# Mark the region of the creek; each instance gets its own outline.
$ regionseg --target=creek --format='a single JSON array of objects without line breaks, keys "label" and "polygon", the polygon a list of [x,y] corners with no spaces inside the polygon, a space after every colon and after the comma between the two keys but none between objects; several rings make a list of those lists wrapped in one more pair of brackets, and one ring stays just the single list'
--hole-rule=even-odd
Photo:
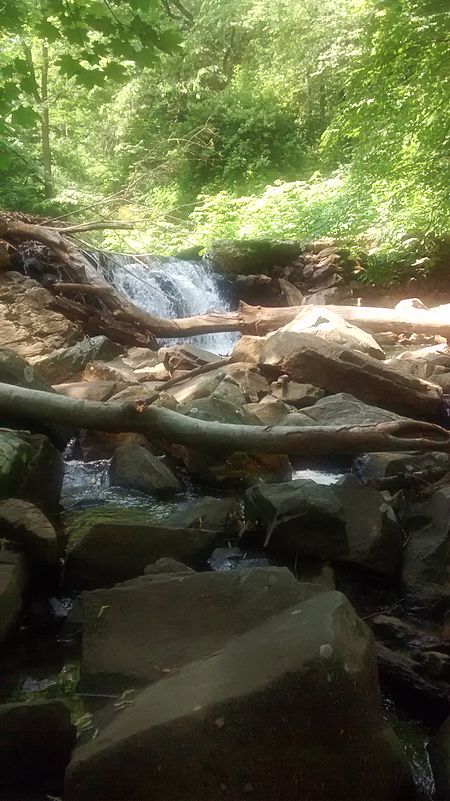
[{"label": "creek", "polygon": [[[0,661],[0,701],[58,697],[66,699],[72,708],[82,739],[90,739],[95,729],[91,699],[76,694],[80,646],[65,633],[64,621],[72,603],[71,598],[57,597],[36,602],[29,609],[22,628],[15,639],[7,657]],[[98,254],[96,260],[106,278],[140,307],[162,317],[184,317],[212,310],[223,311],[229,309],[229,302],[223,295],[210,265],[204,262],[189,262],[180,260]],[[65,454],[66,473],[61,500],[64,513],[101,505],[109,507],[142,507],[154,521],[160,521],[204,494],[221,496],[219,492],[196,486],[186,480],[182,491],[171,501],[158,501],[140,493],[109,486],[106,461],[83,462],[74,458],[73,448],[70,443]],[[428,801],[432,798],[433,782],[426,750],[427,732],[421,724],[404,716],[396,707],[395,699],[385,698],[385,715],[397,732],[412,766],[417,790],[417,801]],[[224,570],[272,564],[293,564],[285,558],[280,560],[257,550],[242,550],[234,540],[215,550],[210,563],[211,570]],[[346,471],[342,465],[320,464],[302,465],[294,471],[294,478],[309,478],[319,483],[332,484]],[[223,333],[191,338],[190,341],[217,354],[228,354],[235,338],[234,334]],[[382,609],[386,604],[386,597],[380,591],[376,604]],[[309,569],[316,570],[318,565],[303,565],[301,573],[306,577]],[[29,801],[42,801],[36,797]]]}]

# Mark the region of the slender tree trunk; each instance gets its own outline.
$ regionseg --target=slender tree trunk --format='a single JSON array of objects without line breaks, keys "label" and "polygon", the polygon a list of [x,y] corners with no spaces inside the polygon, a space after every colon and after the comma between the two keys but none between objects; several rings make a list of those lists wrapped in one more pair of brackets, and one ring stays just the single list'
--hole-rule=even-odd
[{"label": "slender tree trunk", "polygon": [[42,155],[44,178],[44,190],[46,198],[50,198],[53,194],[52,169],[52,159],[50,139],[50,123],[48,101],[48,84],[49,56],[48,45],[44,42],[42,46],[41,90],[41,102],[42,106],[41,117],[41,133]]}]

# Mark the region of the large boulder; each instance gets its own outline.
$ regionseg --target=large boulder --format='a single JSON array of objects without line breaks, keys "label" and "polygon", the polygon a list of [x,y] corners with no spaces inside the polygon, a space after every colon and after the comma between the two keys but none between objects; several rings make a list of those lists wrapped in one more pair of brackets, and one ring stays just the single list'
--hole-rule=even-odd
[{"label": "large boulder", "polygon": [[298,339],[298,334],[312,334],[327,342],[345,346],[351,349],[355,349],[383,361],[385,355],[382,349],[371,335],[348,322],[338,315],[325,307],[308,305],[301,310],[292,321],[271,334],[268,335],[272,349],[278,341],[283,349],[291,347],[295,350]]},{"label": "large boulder", "polygon": [[[192,377],[187,376],[186,379],[167,391],[179,404],[186,404],[201,398],[207,398],[213,395],[217,397],[227,399],[227,390],[230,384],[240,389],[242,396],[240,403],[255,402],[270,391],[269,385],[266,379],[254,366],[240,362],[236,362],[214,369],[207,373]],[[235,401],[234,395],[231,402]]]},{"label": "large boulder", "polygon": [[404,525],[408,534],[408,538],[404,553],[402,579],[407,592],[414,597],[428,604],[448,601],[450,597],[450,486],[445,486],[435,491],[427,501],[418,503],[409,510]]},{"label": "large boulder", "polygon": [[38,508],[29,502],[19,499],[13,498],[0,501],[0,536],[12,542],[22,550],[31,569],[35,569],[35,577],[39,580],[45,580],[50,576],[57,573],[59,562],[56,532],[52,524]]},{"label": "large boulder", "polygon": [[290,607],[316,591],[311,585],[300,583],[288,569],[268,567],[224,572],[148,574],[112,588],[83,593],[81,597],[83,628],[81,675],[83,687],[105,687],[105,679],[155,681],[165,674],[170,674],[184,665],[220,651],[229,640],[255,627],[272,615]]},{"label": "large boulder", "polygon": [[333,485],[322,485],[310,480],[300,479],[288,483],[276,485],[261,485],[250,488],[245,494],[245,506],[248,517],[253,521],[263,523],[266,533],[265,542],[272,550],[330,561],[345,562],[359,565],[388,576],[394,575],[399,567],[402,545],[402,532],[394,513],[379,491],[362,486],[355,480],[346,479]]},{"label": "large boulder", "polygon": [[225,240],[214,242],[211,247],[208,257],[217,272],[236,275],[263,274],[270,275],[275,267],[287,265],[294,261],[302,253],[303,247],[300,242],[292,240],[283,241],[266,239],[249,239],[245,240]]},{"label": "large boulder", "polygon": [[59,796],[64,782],[64,772],[69,761],[76,736],[75,728],[71,723],[70,711],[64,703],[54,700],[41,700],[22,703],[13,703],[0,705],[0,788],[3,797],[25,798],[49,797],[50,794]]},{"label": "large boulder", "polygon": [[175,528],[166,524],[149,521],[146,510],[110,510],[101,508],[75,514],[69,523],[67,531],[69,540],[64,575],[65,583],[67,587],[84,588],[106,587],[142,574],[147,565],[162,557],[172,557],[195,568],[204,566],[215,545],[217,532],[196,528]]},{"label": "large boulder", "polygon": [[240,801],[249,794],[259,801],[341,801],[349,797],[349,787],[357,787],[358,798],[367,801],[405,801],[412,790],[410,775],[400,745],[381,714],[374,647],[370,633],[341,593],[323,592],[270,617],[258,626],[230,640],[214,654],[181,667],[141,692],[91,743],[76,749],[66,775],[65,801],[142,801],[145,797],[177,801],[210,801],[225,797],[231,801]]},{"label": "large boulder", "polygon": [[64,348],[78,341],[81,337],[78,326],[59,313],[51,310],[50,306],[55,298],[37,282],[18,273],[9,272],[0,276],[0,348],[7,347],[13,349],[21,358],[28,359],[52,353],[57,349]]},{"label": "large boulder", "polygon": [[369,355],[346,346],[332,344],[311,333],[288,333],[281,329],[264,337],[259,356],[259,365],[266,374],[270,373],[275,377],[284,374],[297,383],[310,383],[332,393],[345,392],[350,388],[353,395],[362,401],[390,409],[401,414],[436,418],[440,412],[442,401],[442,389],[436,385],[413,377],[404,375]]},{"label": "large boulder", "polygon": [[435,736],[430,739],[427,747],[430,759],[435,785],[435,796],[436,801],[447,801],[450,797],[450,716],[441,727]]},{"label": "large boulder", "polygon": [[111,359],[118,355],[122,350],[120,346],[103,336],[88,338],[67,348],[61,348],[49,354],[41,355],[30,360],[32,364],[38,368],[41,375],[51,384],[66,382],[72,380],[81,373],[90,361]]},{"label": "large boulder", "polygon": [[109,468],[109,477],[111,485],[140,491],[149,494],[173,494],[181,489],[180,483],[171,470],[147,449],[138,444],[132,443],[126,443],[118,447],[114,453]]},{"label": "large boulder", "polygon": [[23,595],[26,588],[27,580],[27,573],[24,559],[22,554],[15,553],[10,551],[0,550],[0,643],[12,632],[19,618],[22,608]]},{"label": "large boulder", "polygon": [[328,396],[318,401],[313,405],[298,412],[290,414],[281,424],[286,425],[301,425],[334,426],[339,427],[363,425],[394,421],[398,421],[402,419],[399,415],[376,406],[367,404],[350,394],[344,392]]},{"label": "large boulder", "polygon": [[44,511],[55,511],[58,506],[64,474],[64,464],[61,454],[44,435],[0,429],[0,499],[19,498],[32,502]]}]

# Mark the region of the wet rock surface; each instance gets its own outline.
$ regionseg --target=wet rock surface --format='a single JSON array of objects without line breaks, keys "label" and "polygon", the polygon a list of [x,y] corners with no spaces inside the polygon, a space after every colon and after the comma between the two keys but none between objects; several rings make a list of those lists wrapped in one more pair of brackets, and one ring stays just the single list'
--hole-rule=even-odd
[{"label": "wet rock surface", "polygon": [[[348,801],[357,791],[358,801],[421,801],[411,783],[410,762],[417,785],[417,765],[408,745],[402,748],[383,716],[380,688],[394,698],[397,710],[424,723],[436,784],[436,799],[447,801],[450,644],[448,581],[448,455],[444,453],[361,453],[357,459],[293,457],[197,449],[134,433],[77,432],[66,453],[66,492],[60,497],[63,468],[60,451],[72,433],[37,425],[37,434],[19,431],[28,421],[0,430],[0,541],[0,695],[18,702],[0,708],[0,766],[0,796],[11,801],[43,801],[49,796],[71,801],[143,801],[149,797],[166,801],[241,801],[249,796],[261,801]],[[52,391],[77,399],[145,406],[154,403],[200,420],[257,426],[361,427],[444,413],[441,391],[417,377],[445,386],[450,366],[448,347],[422,335],[367,334],[324,308],[306,307],[286,329],[264,337],[243,336],[235,346],[231,362],[189,342],[159,348],[116,346],[103,337],[83,338],[83,332],[46,309],[47,291],[27,279],[12,278],[6,294],[0,285],[0,381]],[[237,282],[243,289],[304,300],[334,298],[348,291],[351,256],[323,245],[296,255],[294,263],[271,263],[265,276],[244,275]],[[17,286],[33,311],[35,330],[2,307],[5,296],[18,299]],[[292,242],[271,251],[270,258],[293,259]],[[250,248],[242,272],[248,271],[258,249]],[[74,739],[73,723],[77,725],[77,747],[66,771]],[[383,348],[393,347],[387,367],[382,363]],[[1,781],[12,776],[12,790]]]},{"label": "wet rock surface", "polygon": [[145,512],[123,510],[121,514],[99,509],[74,516],[68,527],[69,541],[65,565],[64,578],[65,586],[72,588],[90,588],[106,586],[141,575],[148,564],[162,557],[170,557],[186,563],[194,568],[204,566],[216,543],[216,532],[198,528],[176,528],[151,522]]},{"label": "wet rock surface", "polygon": [[91,744],[77,749],[66,775],[66,794],[68,801],[108,801],[112,798],[140,801],[148,792],[164,797],[206,801],[224,792],[237,801],[250,791],[260,800],[273,801],[274,797],[305,801],[339,801],[346,796],[349,780],[358,785],[360,797],[369,801],[405,799],[412,780],[398,742],[380,714],[373,644],[366,627],[360,622],[344,597],[338,593],[320,593],[273,616],[249,632],[235,638],[211,657],[194,661],[143,691]]}]

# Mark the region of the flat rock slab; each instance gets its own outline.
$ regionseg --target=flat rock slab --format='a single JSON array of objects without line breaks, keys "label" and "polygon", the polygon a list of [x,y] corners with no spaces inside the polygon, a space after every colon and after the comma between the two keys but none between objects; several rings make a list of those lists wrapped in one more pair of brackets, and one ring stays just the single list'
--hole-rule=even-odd
[{"label": "flat rock slab", "polygon": [[91,743],[76,749],[66,775],[65,801],[141,801],[148,798],[175,801],[217,801],[223,797],[233,801],[241,801],[249,795],[260,801],[344,801],[351,786],[358,787],[358,798],[367,801],[405,801],[411,780],[400,745],[382,718],[372,637],[343,595],[335,592],[324,592],[295,605],[230,641],[211,656],[188,664],[141,692]]},{"label": "flat rock slab", "polygon": [[128,516],[119,514],[116,518],[106,510],[100,510],[75,515],[68,527],[69,543],[65,564],[64,581],[66,586],[72,588],[89,588],[106,587],[142,574],[147,565],[163,557],[171,557],[192,567],[204,567],[216,543],[217,532],[196,528],[176,528],[160,524],[147,522],[145,514],[140,515],[134,512]]},{"label": "flat rock slab", "polygon": [[178,669],[185,664],[215,653],[229,640],[242,634],[271,616],[309,596],[315,590],[309,585],[300,583],[288,569],[275,567],[223,572],[176,574],[149,574],[113,588],[85,593],[81,597],[83,613],[82,678],[83,686],[104,688],[105,676],[154,681]]}]

